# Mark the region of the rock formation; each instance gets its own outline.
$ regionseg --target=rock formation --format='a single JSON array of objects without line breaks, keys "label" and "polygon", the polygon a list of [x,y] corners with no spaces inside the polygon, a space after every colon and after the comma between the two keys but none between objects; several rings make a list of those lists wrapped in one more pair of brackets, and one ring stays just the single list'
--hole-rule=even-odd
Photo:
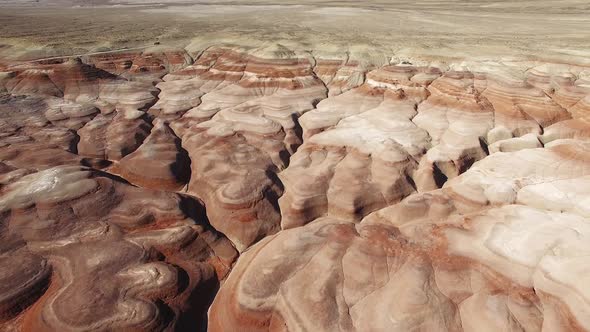
[{"label": "rock formation", "polygon": [[[326,97],[326,89],[314,73],[309,59],[279,45],[275,47],[251,50],[208,48],[194,64],[163,78],[165,82],[158,86],[162,89],[162,97],[154,107],[166,116],[177,115],[170,125],[181,137],[183,147],[190,155],[192,172],[188,191],[202,198],[207,204],[211,223],[214,227],[228,236],[240,251],[266,235],[276,232],[279,228],[280,218],[277,202],[283,189],[275,174],[287,166],[289,157],[301,143],[298,121],[299,116],[314,108],[314,103]],[[187,88],[196,89],[188,94],[189,100],[178,99]]]},{"label": "rock formation", "polygon": [[396,205],[378,211],[357,223],[331,217],[322,217],[305,226],[283,231],[262,241],[243,254],[216,298],[210,313],[212,331],[223,331],[237,327],[249,330],[330,330],[335,328],[345,331],[390,330],[465,330],[469,331],[526,330],[586,330],[590,328],[588,300],[589,296],[583,271],[588,265],[586,261],[589,210],[584,202],[588,200],[589,144],[560,139],[549,146],[504,153],[498,152],[473,165],[471,169],[447,182],[442,189],[413,195]]},{"label": "rock formation", "polygon": [[316,109],[302,116],[301,121],[305,142],[291,159],[290,166],[280,176],[286,188],[285,196],[281,197],[282,225],[284,229],[299,226],[327,213],[349,220],[359,220],[368,213],[396,202],[414,191],[412,175],[419,159],[431,145],[429,134],[411,121],[416,115],[416,105],[428,96],[427,85],[438,75],[435,69],[400,66],[390,66],[370,72],[367,76],[367,82],[357,88],[320,102]]},{"label": "rock formation", "polygon": [[157,121],[150,134],[139,148],[119,161],[119,163],[113,167],[113,171],[117,172],[126,179],[143,187],[156,189],[169,190],[179,190],[187,183],[190,176],[190,160],[185,150],[181,147],[181,143],[174,133],[165,122],[157,120]]},{"label": "rock formation", "polygon": [[581,65],[539,62],[481,61],[417,62],[328,49],[324,51],[269,43],[250,47],[206,44],[178,50],[163,47],[32,61],[0,61],[0,239],[0,329],[10,331],[138,330],[283,331],[557,331],[590,330],[590,291],[587,279],[590,226],[590,68]]},{"label": "rock formation", "polygon": [[[544,330],[590,330],[589,297],[582,270],[589,266],[585,259],[588,216],[585,184],[590,171],[589,146],[585,141],[588,128],[583,102],[590,91],[570,73],[567,79],[558,79],[565,74],[541,67],[520,74],[521,79],[494,71],[485,73],[462,70],[404,69],[406,78],[394,78],[402,67],[384,67],[369,73],[364,85],[327,99],[301,118],[304,142],[291,159],[289,167],[279,175],[286,189],[280,200],[283,231],[262,240],[241,256],[210,310],[210,331],[223,331],[238,327],[251,331],[340,330],[344,331],[415,330]],[[552,87],[540,85],[541,72]]]},{"label": "rock formation", "polygon": [[223,278],[235,256],[235,251],[228,241],[207,225],[205,217],[196,213],[200,208],[199,202],[190,198],[159,191],[149,191],[133,187],[104,173],[78,166],[60,166],[25,175],[18,169],[10,170],[2,175],[4,185],[0,202],[2,214],[2,258],[3,264],[0,314],[7,327],[17,324],[28,330],[125,329],[157,329],[192,326],[196,329],[204,320],[190,320],[187,315],[204,316],[218,279]]}]

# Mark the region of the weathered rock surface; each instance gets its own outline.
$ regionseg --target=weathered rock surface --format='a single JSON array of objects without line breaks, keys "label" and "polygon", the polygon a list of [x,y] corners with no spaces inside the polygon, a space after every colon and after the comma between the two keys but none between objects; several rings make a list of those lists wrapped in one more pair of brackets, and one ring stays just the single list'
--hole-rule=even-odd
[{"label": "weathered rock surface", "polygon": [[[277,201],[284,191],[275,174],[287,166],[290,156],[301,143],[298,121],[300,115],[314,108],[314,104],[326,96],[327,90],[313,72],[313,63],[303,54],[297,54],[279,45],[275,47],[249,50],[216,48],[208,48],[194,64],[164,78],[165,82],[159,85],[163,96],[153,108],[159,108],[164,117],[174,113],[177,117],[170,125],[181,138],[183,147],[190,155],[192,171],[188,191],[202,198],[208,206],[208,216],[213,226],[228,236],[240,251],[265,236],[278,231],[281,218]],[[194,89],[189,95],[189,100],[177,99],[187,87]]]},{"label": "weathered rock surface", "polygon": [[267,43],[260,47],[216,46],[178,50],[164,48],[93,54],[76,58],[0,64],[0,296],[0,330],[170,330],[253,331],[491,331],[506,330],[551,331],[590,330],[590,281],[586,280],[590,215],[590,72],[587,67],[554,63],[496,61],[451,63],[417,62],[335,50],[302,50]]},{"label": "weathered rock surface", "polygon": [[416,115],[416,105],[428,96],[426,85],[439,75],[435,69],[398,66],[389,66],[369,73],[365,84],[357,88],[320,102],[316,109],[302,116],[301,121],[305,142],[293,156],[289,167],[280,176],[286,188],[285,194],[280,201],[283,228],[299,226],[327,213],[345,219],[358,220],[368,213],[398,201],[415,190],[411,177],[419,159],[431,146],[431,140],[427,132],[414,124],[411,119]]},{"label": "weathered rock surface", "polygon": [[[588,249],[585,238],[590,234],[585,183],[590,173],[590,147],[586,141],[588,126],[584,112],[576,112],[589,91],[574,78],[559,80],[562,75],[543,67],[507,76],[501,72],[482,73],[456,69],[436,71],[427,69],[415,85],[410,85],[421,69],[406,68],[406,80],[391,77],[401,69],[387,67],[368,73],[364,85],[323,101],[301,118],[304,143],[292,157],[289,167],[279,174],[286,191],[280,199],[283,231],[261,241],[243,254],[215,300],[210,312],[211,331],[225,331],[238,327],[253,331],[302,331],[334,330],[351,331],[466,330],[470,331],[527,330],[565,331],[590,329],[590,299],[582,272],[590,263],[584,258]],[[540,84],[541,71],[552,87]],[[576,96],[565,102],[564,94]]]},{"label": "weathered rock surface", "polygon": [[158,120],[150,134],[139,148],[119,161],[113,168],[113,170],[129,181],[142,187],[165,190],[179,190],[187,183],[190,176],[190,160],[186,152],[181,146],[180,140],[169,127],[167,123]]},{"label": "weathered rock surface", "polygon": [[413,195],[398,204],[378,211],[357,224],[329,217],[320,218],[305,226],[283,231],[262,241],[243,254],[216,298],[210,313],[212,331],[224,331],[238,326],[248,330],[337,330],[350,331],[383,330],[466,330],[470,331],[525,330],[548,330],[555,331],[586,330],[590,328],[588,299],[589,295],[583,271],[589,266],[586,257],[590,232],[587,207],[590,145],[564,140],[544,149],[536,148],[507,153],[496,153],[475,164],[470,170],[446,183],[442,189]]},{"label": "weathered rock surface", "polygon": [[157,330],[167,328],[197,328],[203,323],[203,319],[191,320],[190,316],[204,317],[207,304],[213,295],[218,278],[223,278],[235,256],[235,251],[228,241],[207,225],[203,216],[196,213],[200,208],[198,201],[174,194],[137,188],[87,168],[76,166],[60,166],[18,177],[9,175],[20,170],[12,170],[2,176],[11,178],[9,183],[3,187],[0,202],[3,244],[1,256],[3,261],[0,315],[6,327],[20,323],[27,330],[101,330],[124,329]]}]

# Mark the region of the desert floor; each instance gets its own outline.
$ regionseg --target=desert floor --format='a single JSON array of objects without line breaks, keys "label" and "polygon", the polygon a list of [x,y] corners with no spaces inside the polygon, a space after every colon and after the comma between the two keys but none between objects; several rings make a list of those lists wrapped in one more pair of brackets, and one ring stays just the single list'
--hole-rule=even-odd
[{"label": "desert floor", "polygon": [[584,0],[532,1],[357,1],[156,1],[71,1],[39,0],[35,2],[2,0],[0,4],[0,56],[15,58],[36,58],[152,46],[155,42],[163,45],[186,46],[192,42],[217,43],[221,41],[251,45],[260,42],[280,42],[305,49],[324,52],[347,50],[352,53],[359,52],[374,56],[380,55],[445,58],[471,58],[496,60],[501,56],[511,60],[531,57],[543,60],[563,59],[568,62],[589,62],[590,42],[586,35],[590,29],[590,3]]}]

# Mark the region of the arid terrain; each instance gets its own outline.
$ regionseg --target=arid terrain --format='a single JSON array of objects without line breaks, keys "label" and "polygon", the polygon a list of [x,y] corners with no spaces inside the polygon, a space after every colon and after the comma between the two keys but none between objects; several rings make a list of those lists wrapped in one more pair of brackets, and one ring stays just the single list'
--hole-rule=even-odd
[{"label": "arid terrain", "polygon": [[581,0],[503,1],[214,1],[0,0],[0,331],[590,331],[590,3]]}]

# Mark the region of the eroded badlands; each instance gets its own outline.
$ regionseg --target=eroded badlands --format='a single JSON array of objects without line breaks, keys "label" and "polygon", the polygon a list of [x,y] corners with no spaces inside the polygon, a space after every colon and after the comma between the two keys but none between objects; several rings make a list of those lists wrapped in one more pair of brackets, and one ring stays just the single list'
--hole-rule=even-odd
[{"label": "eroded badlands", "polygon": [[590,68],[574,64],[539,62],[416,62],[395,60],[378,63],[347,54],[319,53],[270,44],[259,48],[218,45],[196,49],[159,48],[32,61],[2,61],[0,67],[0,328],[7,331],[156,330],[263,331],[590,331]]}]

